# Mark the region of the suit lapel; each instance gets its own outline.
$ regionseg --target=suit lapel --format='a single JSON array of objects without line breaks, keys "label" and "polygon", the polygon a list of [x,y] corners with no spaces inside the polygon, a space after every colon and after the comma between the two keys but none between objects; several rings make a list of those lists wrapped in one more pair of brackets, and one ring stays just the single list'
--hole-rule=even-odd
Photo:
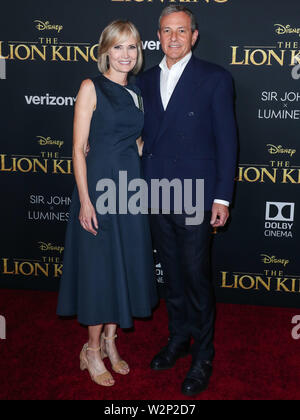
[{"label": "suit lapel", "polygon": [[[180,108],[180,104],[186,102],[189,98],[193,96],[195,89],[199,84],[200,86],[209,75],[204,70],[200,71],[195,70],[195,59],[193,55],[183,72],[176,86],[165,111],[163,120],[155,142],[158,141],[168,128],[170,124],[174,124],[174,117],[176,113]],[[163,110],[163,108],[160,91],[160,72],[159,70],[158,79],[158,89],[160,106]]]},{"label": "suit lapel", "polygon": [[168,105],[166,109],[166,114],[171,114],[175,111],[178,106],[179,102],[182,98],[185,93],[186,87],[187,89],[190,85],[194,83],[193,76],[192,78],[193,70],[193,66],[192,57],[186,66],[177,84],[169,101]]},{"label": "suit lapel", "polygon": [[160,84],[160,78],[161,70],[159,66],[157,66],[155,76],[155,89],[156,105],[156,109],[160,111],[158,112],[164,112],[164,110],[161,97]]}]

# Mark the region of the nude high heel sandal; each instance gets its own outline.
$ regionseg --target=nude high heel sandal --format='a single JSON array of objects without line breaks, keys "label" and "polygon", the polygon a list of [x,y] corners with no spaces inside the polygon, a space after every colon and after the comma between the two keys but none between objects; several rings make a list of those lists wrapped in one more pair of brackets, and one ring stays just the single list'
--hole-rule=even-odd
[{"label": "nude high heel sandal", "polygon": [[[83,348],[80,354],[80,367],[81,371],[88,370],[92,380],[99,385],[108,387],[113,386],[115,382],[111,374],[111,373],[106,370],[102,374],[98,374],[95,366],[92,366],[92,363],[88,361],[87,355],[87,351],[92,351],[94,352],[101,351],[100,347],[95,349],[93,348],[88,347],[88,343],[86,343],[83,347]],[[113,383],[106,382],[113,379]]]},{"label": "nude high heel sandal", "polygon": [[[112,369],[117,373],[121,374],[122,375],[127,375],[129,372],[129,367],[127,363],[123,360],[118,361],[117,363],[113,364],[106,350],[106,345],[105,341],[111,340],[110,341],[117,339],[117,335],[115,335],[111,337],[106,337],[104,333],[101,336],[101,356],[102,360],[107,357],[110,359],[112,365]],[[124,373],[123,371],[122,373],[122,369],[128,369],[128,372]]]}]

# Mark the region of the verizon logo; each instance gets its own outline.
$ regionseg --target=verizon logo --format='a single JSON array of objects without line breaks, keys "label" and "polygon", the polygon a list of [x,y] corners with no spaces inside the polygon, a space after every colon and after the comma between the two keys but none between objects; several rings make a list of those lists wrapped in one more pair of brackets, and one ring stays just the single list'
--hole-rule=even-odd
[{"label": "verizon logo", "polygon": [[27,104],[27,105],[44,106],[74,106],[75,100],[76,102],[76,97],[66,97],[58,96],[60,97],[52,96],[47,93],[46,95],[42,96],[29,96],[25,95],[25,100]]},{"label": "verizon logo", "polygon": [[160,41],[146,40],[147,41],[142,41],[142,46],[143,50],[147,50],[147,49],[151,51],[155,50],[159,50],[160,48]]}]

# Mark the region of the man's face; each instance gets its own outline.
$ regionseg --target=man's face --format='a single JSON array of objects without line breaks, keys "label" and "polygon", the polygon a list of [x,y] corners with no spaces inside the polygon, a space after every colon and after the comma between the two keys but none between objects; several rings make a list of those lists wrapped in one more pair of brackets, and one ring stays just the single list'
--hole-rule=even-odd
[{"label": "man's face", "polygon": [[192,33],[191,26],[191,18],[184,12],[175,12],[166,16],[161,19],[161,26],[158,32],[158,36],[161,43],[162,49],[167,58],[167,63],[169,67],[178,62],[190,52],[198,37],[198,32],[197,30]]}]

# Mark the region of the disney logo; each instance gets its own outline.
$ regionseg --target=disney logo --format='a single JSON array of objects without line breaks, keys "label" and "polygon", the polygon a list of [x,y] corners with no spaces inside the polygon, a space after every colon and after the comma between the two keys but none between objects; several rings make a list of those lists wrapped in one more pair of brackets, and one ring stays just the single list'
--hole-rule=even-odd
[{"label": "disney logo", "polygon": [[47,21],[45,22],[38,20],[33,21],[38,24],[36,26],[36,27],[39,31],[50,30],[54,30],[58,32],[59,33],[62,31],[63,27],[63,25],[54,25],[49,23],[51,22]]},{"label": "disney logo", "polygon": [[292,34],[294,33],[299,35],[300,37],[300,28],[292,28],[291,25],[287,25],[275,24],[274,26],[278,28],[274,30],[276,31],[275,32],[280,35],[287,34]]},{"label": "disney logo", "polygon": [[64,250],[64,247],[59,246],[55,246],[50,243],[39,242],[39,246],[42,251],[56,251],[60,253],[61,255]]},{"label": "disney logo", "polygon": [[39,138],[38,143],[43,146],[50,145],[55,145],[61,148],[64,143],[63,141],[57,140],[52,140],[51,137],[48,137],[46,138],[42,136],[36,136]]},{"label": "disney logo", "polygon": [[286,149],[281,145],[277,146],[270,144],[266,145],[269,147],[268,151],[269,153],[274,155],[277,154],[287,154],[291,156],[292,157],[295,153],[296,155],[296,149]]},{"label": "disney logo", "polygon": [[290,262],[291,261],[284,259],[278,259],[274,256],[269,256],[265,254],[262,254],[262,262],[265,264],[280,264],[284,266],[285,268]]}]

